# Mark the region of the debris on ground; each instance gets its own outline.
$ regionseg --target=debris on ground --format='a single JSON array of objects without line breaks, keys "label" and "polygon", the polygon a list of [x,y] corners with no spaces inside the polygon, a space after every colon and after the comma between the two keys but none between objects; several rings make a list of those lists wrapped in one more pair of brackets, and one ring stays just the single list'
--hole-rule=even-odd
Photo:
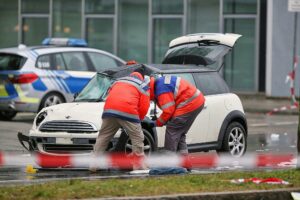
[{"label": "debris on ground", "polygon": [[270,184],[280,184],[287,185],[290,183],[279,178],[264,178],[266,179],[258,178],[249,178],[247,179],[234,179],[229,182],[237,184],[244,183],[252,183],[250,182],[257,184],[265,183]]}]

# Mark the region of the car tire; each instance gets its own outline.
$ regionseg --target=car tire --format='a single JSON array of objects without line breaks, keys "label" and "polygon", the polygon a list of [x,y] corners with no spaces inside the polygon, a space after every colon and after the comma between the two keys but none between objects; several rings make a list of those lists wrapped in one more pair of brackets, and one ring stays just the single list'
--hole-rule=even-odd
[{"label": "car tire", "polygon": [[65,102],[65,99],[62,97],[63,96],[57,93],[50,93],[46,95],[42,100],[40,105],[40,109],[38,110],[40,110],[46,107],[59,104]]},{"label": "car tire", "polygon": [[[128,154],[132,152],[132,146],[131,141],[128,135],[124,132],[122,132],[117,145],[116,150],[120,152],[120,151],[125,153]],[[144,134],[144,151],[145,155],[149,155],[150,154],[154,151],[156,150],[156,148],[154,140],[152,136],[148,130],[144,129],[142,129]]]},{"label": "car tire", "polygon": [[227,126],[223,141],[221,150],[217,150],[218,153],[221,154],[228,154],[234,157],[240,157],[244,155],[246,151],[247,147],[247,135],[245,129],[242,124],[241,124],[238,122],[232,122]]},{"label": "car tire", "polygon": [[0,111],[0,120],[8,121],[12,120],[16,115],[18,113],[15,111]]}]

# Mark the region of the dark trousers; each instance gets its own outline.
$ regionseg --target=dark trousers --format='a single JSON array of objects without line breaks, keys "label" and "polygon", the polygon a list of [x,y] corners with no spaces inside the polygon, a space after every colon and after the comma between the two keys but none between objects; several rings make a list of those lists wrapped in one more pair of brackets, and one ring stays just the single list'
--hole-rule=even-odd
[{"label": "dark trousers", "polygon": [[186,114],[174,117],[170,120],[168,122],[166,126],[165,143],[165,149],[169,151],[176,152],[178,152],[182,154],[188,154],[188,151],[186,141],[186,135],[191,127],[194,121],[203,108],[203,104],[202,106],[195,110]]}]

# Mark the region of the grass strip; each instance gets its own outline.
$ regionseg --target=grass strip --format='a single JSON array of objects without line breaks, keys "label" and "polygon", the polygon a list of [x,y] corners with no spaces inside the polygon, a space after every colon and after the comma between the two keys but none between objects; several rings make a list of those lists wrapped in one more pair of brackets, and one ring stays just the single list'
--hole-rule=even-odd
[{"label": "grass strip", "polygon": [[[168,194],[189,193],[209,192],[259,190],[267,189],[300,187],[300,170],[289,169],[291,170],[270,171],[270,172],[263,171],[253,172],[229,172],[210,174],[185,175],[163,176],[148,177],[144,178],[120,179],[111,179],[91,181],[87,180],[72,180],[43,183],[44,184],[10,186],[0,187],[0,200],[13,199],[73,199],[105,197],[143,196],[164,195]],[[235,184],[230,183],[230,179],[249,178],[268,178],[273,177],[280,178],[291,183],[288,185],[280,185],[258,184],[251,183]]]}]

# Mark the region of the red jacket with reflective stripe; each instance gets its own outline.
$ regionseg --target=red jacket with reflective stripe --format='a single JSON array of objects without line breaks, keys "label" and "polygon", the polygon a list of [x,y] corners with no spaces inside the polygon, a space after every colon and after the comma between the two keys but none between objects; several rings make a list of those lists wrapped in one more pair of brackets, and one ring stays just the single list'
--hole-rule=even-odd
[{"label": "red jacket with reflective stripe", "polygon": [[149,84],[145,82],[141,74],[137,72],[133,72],[130,76],[124,77],[119,79],[114,83],[110,89],[108,96],[106,100],[103,113],[102,118],[109,117],[114,117],[137,123],[144,119],[145,115],[146,115],[150,104],[149,89]]},{"label": "red jacket with reflective stripe", "polygon": [[160,116],[156,121],[157,126],[162,126],[167,123],[170,118],[185,114],[193,111],[205,104],[205,99],[202,93],[194,86],[187,81],[179,77],[173,76],[164,76],[155,80],[154,90],[154,94],[158,105],[163,112]]}]

